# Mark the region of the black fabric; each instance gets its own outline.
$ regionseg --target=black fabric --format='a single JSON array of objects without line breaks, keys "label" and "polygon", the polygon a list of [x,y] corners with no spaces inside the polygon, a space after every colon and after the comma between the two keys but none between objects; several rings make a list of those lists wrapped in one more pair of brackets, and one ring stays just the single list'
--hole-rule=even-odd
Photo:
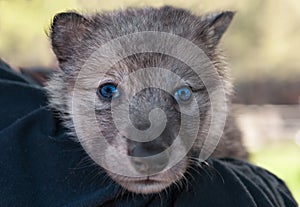
[{"label": "black fabric", "polygon": [[208,160],[208,164],[191,172],[188,187],[179,189],[175,186],[160,194],[146,195],[137,195],[127,192],[120,193],[120,187],[115,183],[96,165],[92,163],[79,144],[69,139],[64,128],[47,107],[47,100],[43,89],[30,83],[22,77],[15,73],[4,63],[0,61],[0,173],[0,207],[26,206],[31,207],[43,207],[116,206],[121,207],[150,206],[155,207],[159,206],[232,207],[275,207],[284,206],[293,207],[297,205],[288,189],[282,181],[272,174],[260,168],[244,162],[232,159],[216,160]]}]

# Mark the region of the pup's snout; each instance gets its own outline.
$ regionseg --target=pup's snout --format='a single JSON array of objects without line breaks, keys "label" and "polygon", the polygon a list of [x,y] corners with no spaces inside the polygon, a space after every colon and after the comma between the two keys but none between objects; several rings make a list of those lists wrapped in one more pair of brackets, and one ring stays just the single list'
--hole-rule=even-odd
[{"label": "pup's snout", "polygon": [[[141,142],[130,140],[130,136],[126,136],[128,145],[128,153],[131,157],[132,166],[140,173],[144,175],[149,175],[161,172],[166,168],[170,160],[170,156],[166,149],[171,146],[179,131],[180,125],[180,113],[174,109],[176,102],[172,96],[166,92],[158,88],[146,88],[138,93],[131,99],[129,111],[129,115],[132,126],[133,125],[140,131],[146,130],[151,127],[151,123],[149,119],[149,115],[152,110],[158,108],[164,111],[167,120],[162,132],[158,137],[148,142]],[[164,125],[161,119],[157,119],[155,125]]]},{"label": "pup's snout", "polygon": [[131,158],[131,162],[133,166],[139,173],[143,174],[148,175],[160,172],[165,169],[168,164],[169,160],[169,158],[168,153],[164,151],[164,148],[163,148],[158,145],[159,146],[154,146],[149,143],[139,143],[139,144],[135,146],[135,148],[131,150],[130,154]]}]

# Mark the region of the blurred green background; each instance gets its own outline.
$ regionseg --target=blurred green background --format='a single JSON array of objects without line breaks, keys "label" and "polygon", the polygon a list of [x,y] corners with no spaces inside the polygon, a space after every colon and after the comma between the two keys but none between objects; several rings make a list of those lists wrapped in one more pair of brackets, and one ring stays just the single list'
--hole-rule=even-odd
[{"label": "blurred green background", "polygon": [[[256,80],[275,80],[284,84],[290,79],[299,84],[300,70],[300,0],[248,0],[240,1],[228,0],[224,1],[216,0],[205,1],[201,0],[112,0],[108,1],[94,0],[0,0],[0,57],[15,67],[28,67],[36,66],[55,67],[56,61],[51,49],[47,34],[52,17],[58,12],[69,10],[76,10],[84,12],[93,11],[101,11],[124,8],[131,6],[150,6],[159,7],[167,4],[188,9],[197,14],[218,10],[233,10],[237,11],[234,21],[224,37],[222,44],[227,53],[234,77],[240,83],[246,82],[254,85]],[[240,107],[240,111],[243,115],[241,123],[245,132],[247,145],[252,153],[252,162],[266,168],[286,181],[299,203],[300,200],[300,126],[296,124],[300,122],[300,107],[293,112],[293,116],[286,116],[286,108],[273,107],[268,120],[274,120],[274,113],[279,121],[272,125],[265,119],[259,127],[270,131],[280,126],[283,130],[275,134],[266,135],[262,132],[266,140],[257,144],[262,136],[257,135],[259,131],[257,127],[249,127],[249,120],[257,120],[259,115],[252,112],[245,105]],[[300,88],[298,84],[292,95],[300,100]],[[260,106],[263,112],[266,106]],[[275,104],[270,101],[266,104]],[[256,94],[255,88],[252,94]],[[289,92],[288,88],[283,91]],[[284,103],[284,100],[279,103]]]}]

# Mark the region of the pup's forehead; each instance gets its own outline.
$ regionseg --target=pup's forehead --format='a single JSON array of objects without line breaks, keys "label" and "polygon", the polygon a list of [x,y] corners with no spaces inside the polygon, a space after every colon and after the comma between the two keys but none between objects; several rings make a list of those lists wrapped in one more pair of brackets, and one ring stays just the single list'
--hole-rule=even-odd
[{"label": "pup's forehead", "polygon": [[132,84],[136,84],[146,82],[150,82],[159,84],[161,82],[168,82],[174,85],[180,81],[191,85],[198,86],[202,85],[201,77],[197,73],[194,69],[188,66],[188,65],[174,57],[156,53],[146,53],[142,54],[136,54],[133,56],[127,57],[112,66],[107,72],[105,76],[107,79],[111,79],[117,82],[122,82],[126,80],[132,81]]}]

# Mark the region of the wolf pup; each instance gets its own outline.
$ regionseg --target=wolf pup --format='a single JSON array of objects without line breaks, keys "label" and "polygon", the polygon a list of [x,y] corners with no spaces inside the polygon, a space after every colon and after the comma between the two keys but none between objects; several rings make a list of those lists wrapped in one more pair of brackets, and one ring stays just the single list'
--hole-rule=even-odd
[{"label": "wolf pup", "polygon": [[[215,80],[220,79],[224,89],[225,103],[228,107],[224,124],[224,129],[211,157],[217,158],[230,157],[244,159],[248,156],[241,140],[241,134],[230,111],[230,102],[232,94],[232,87],[226,72],[226,64],[218,46],[219,41],[231,22],[235,13],[229,11],[214,13],[208,15],[198,16],[192,14],[188,11],[182,9],[166,6],[161,8],[130,8],[125,10],[85,15],[74,12],[59,13],[54,17],[50,34],[53,50],[59,62],[61,71],[54,74],[48,83],[46,88],[48,92],[50,105],[56,111],[60,112],[60,117],[73,136],[83,147],[92,160],[106,169],[109,176],[126,189],[133,192],[146,194],[159,192],[174,183],[180,182],[190,167],[197,162],[201,150],[209,133],[213,112],[211,105],[208,87],[214,91]],[[206,60],[196,59],[204,64],[195,64],[200,70],[195,72],[183,59],[174,57],[169,54],[157,51],[138,50],[147,44],[151,47],[165,50],[168,40],[154,40],[153,32],[163,37],[178,38],[184,39],[170,45],[179,56],[191,58],[186,47],[179,47],[180,43],[188,40],[205,54]],[[146,35],[142,38],[131,41],[123,41],[122,37],[133,40],[136,35]],[[183,114],[181,109],[188,111],[192,107],[198,113]],[[119,54],[132,50],[138,51],[124,56]],[[195,136],[190,147],[188,141],[192,135],[191,130]],[[139,73],[138,78],[130,78],[130,74]],[[120,106],[127,100],[128,105],[120,110]],[[115,40],[119,43],[106,46],[109,42]],[[147,136],[142,134],[153,128],[158,130],[152,130]],[[168,89],[162,89],[155,85],[163,85]],[[186,151],[181,158],[177,158],[182,151]],[[134,172],[132,176],[121,171]],[[102,48],[102,52],[97,55],[98,48]],[[158,72],[150,73],[154,67]],[[117,113],[112,112],[112,107],[116,108]],[[206,84],[202,79],[202,75],[206,78]],[[153,135],[155,139],[145,139]],[[135,132],[137,138],[131,139]],[[105,69],[109,61],[113,62]],[[197,104],[196,108],[192,106],[193,102]],[[95,118],[97,124],[91,124]],[[176,146],[168,150],[175,142]],[[108,142],[107,146],[103,147],[104,142]],[[130,99],[127,94],[132,94]]]}]

